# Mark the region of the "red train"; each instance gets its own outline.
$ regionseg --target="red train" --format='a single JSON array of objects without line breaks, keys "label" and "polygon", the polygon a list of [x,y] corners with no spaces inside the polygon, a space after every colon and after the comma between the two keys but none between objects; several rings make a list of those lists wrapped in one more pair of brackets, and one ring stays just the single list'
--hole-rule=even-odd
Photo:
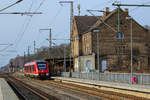
[{"label": "red train", "polygon": [[37,61],[26,63],[24,66],[24,72],[25,76],[36,77],[44,78],[45,76],[45,78],[48,77],[49,77],[49,73],[48,62],[39,60],[39,62],[37,59]]}]

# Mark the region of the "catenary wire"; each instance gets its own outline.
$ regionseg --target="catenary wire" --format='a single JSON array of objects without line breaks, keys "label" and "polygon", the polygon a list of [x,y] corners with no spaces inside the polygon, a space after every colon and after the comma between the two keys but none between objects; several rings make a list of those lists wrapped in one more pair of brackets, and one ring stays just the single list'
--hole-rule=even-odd
[{"label": "catenary wire", "polygon": [[[20,43],[26,31],[27,30],[32,18],[34,17],[31,17],[25,27],[21,35],[20,39],[17,40],[20,41],[16,43],[19,43],[17,45]],[[43,4],[44,4],[45,0],[43,0],[40,4],[36,9],[34,12],[37,12]],[[34,6],[32,4],[31,4],[31,6]],[[31,8],[33,7],[30,7],[30,9]]]}]

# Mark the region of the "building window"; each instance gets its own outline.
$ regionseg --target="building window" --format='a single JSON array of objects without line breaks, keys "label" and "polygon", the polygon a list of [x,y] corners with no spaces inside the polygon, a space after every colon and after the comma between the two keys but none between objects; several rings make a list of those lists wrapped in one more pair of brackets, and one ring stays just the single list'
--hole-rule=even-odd
[{"label": "building window", "polygon": [[87,36],[87,41],[88,39],[88,34]]},{"label": "building window", "polygon": [[115,48],[117,54],[126,54],[127,53],[127,49],[125,48],[128,48],[124,45],[120,45]]},{"label": "building window", "polygon": [[124,38],[124,34],[122,33],[117,33],[116,36],[117,39],[121,39]]}]

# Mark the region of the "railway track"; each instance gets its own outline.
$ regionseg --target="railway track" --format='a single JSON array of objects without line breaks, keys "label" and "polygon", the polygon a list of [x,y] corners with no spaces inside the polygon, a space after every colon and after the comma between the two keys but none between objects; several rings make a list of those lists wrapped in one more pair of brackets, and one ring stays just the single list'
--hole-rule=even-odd
[{"label": "railway track", "polygon": [[57,98],[53,97],[53,96],[46,93],[45,92],[31,86],[13,77],[9,76],[6,77],[5,75],[5,79],[7,80],[8,84],[10,84],[10,85],[17,94],[18,95],[20,100],[59,100]]},{"label": "railway track", "polygon": [[21,100],[28,100],[26,96],[22,93],[22,91],[15,86],[16,85],[11,82],[7,81],[8,83],[12,88],[19,98]]},{"label": "railway track", "polygon": [[89,95],[100,97],[111,100],[150,100],[145,98],[139,97],[138,97],[131,95],[124,94],[116,92],[108,91],[103,90],[90,87],[82,86],[70,83],[63,83],[60,81],[61,82],[57,81],[46,81],[46,83],[47,83],[59,86],[65,88],[70,89],[74,91],[77,91],[88,94]]},{"label": "railway track", "polygon": [[35,79],[31,78],[26,78],[28,79],[33,82],[31,83],[34,84],[38,86],[38,84],[41,88],[42,86],[45,87],[47,89],[51,88],[48,86],[54,86],[59,89],[70,90],[75,92],[76,93],[92,96],[103,99],[110,100],[150,100],[145,98],[144,98],[131,95],[129,95],[121,93],[109,91],[96,88],[84,86],[70,83],[66,83],[59,81],[41,80],[43,81],[33,78]]},{"label": "railway track", "polygon": [[70,83],[65,83],[58,81],[53,81],[45,80],[43,83],[43,81],[41,82],[40,80],[34,79],[35,80],[41,84],[49,84],[54,85],[58,87],[65,88],[63,89],[68,89],[74,91],[81,92],[79,93],[87,94],[93,96],[95,96],[101,98],[112,100],[149,100],[145,98],[144,98],[131,95],[129,95],[121,93],[109,91],[107,91],[95,88],[83,86]]}]

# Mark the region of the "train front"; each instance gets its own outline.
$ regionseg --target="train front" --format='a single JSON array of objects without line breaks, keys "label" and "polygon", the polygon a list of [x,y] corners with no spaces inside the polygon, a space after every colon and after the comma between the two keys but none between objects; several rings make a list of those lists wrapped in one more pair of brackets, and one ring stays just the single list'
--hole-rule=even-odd
[{"label": "train front", "polygon": [[39,77],[44,78],[45,78],[49,77],[49,73],[48,62],[44,61],[38,61],[37,64]]}]

